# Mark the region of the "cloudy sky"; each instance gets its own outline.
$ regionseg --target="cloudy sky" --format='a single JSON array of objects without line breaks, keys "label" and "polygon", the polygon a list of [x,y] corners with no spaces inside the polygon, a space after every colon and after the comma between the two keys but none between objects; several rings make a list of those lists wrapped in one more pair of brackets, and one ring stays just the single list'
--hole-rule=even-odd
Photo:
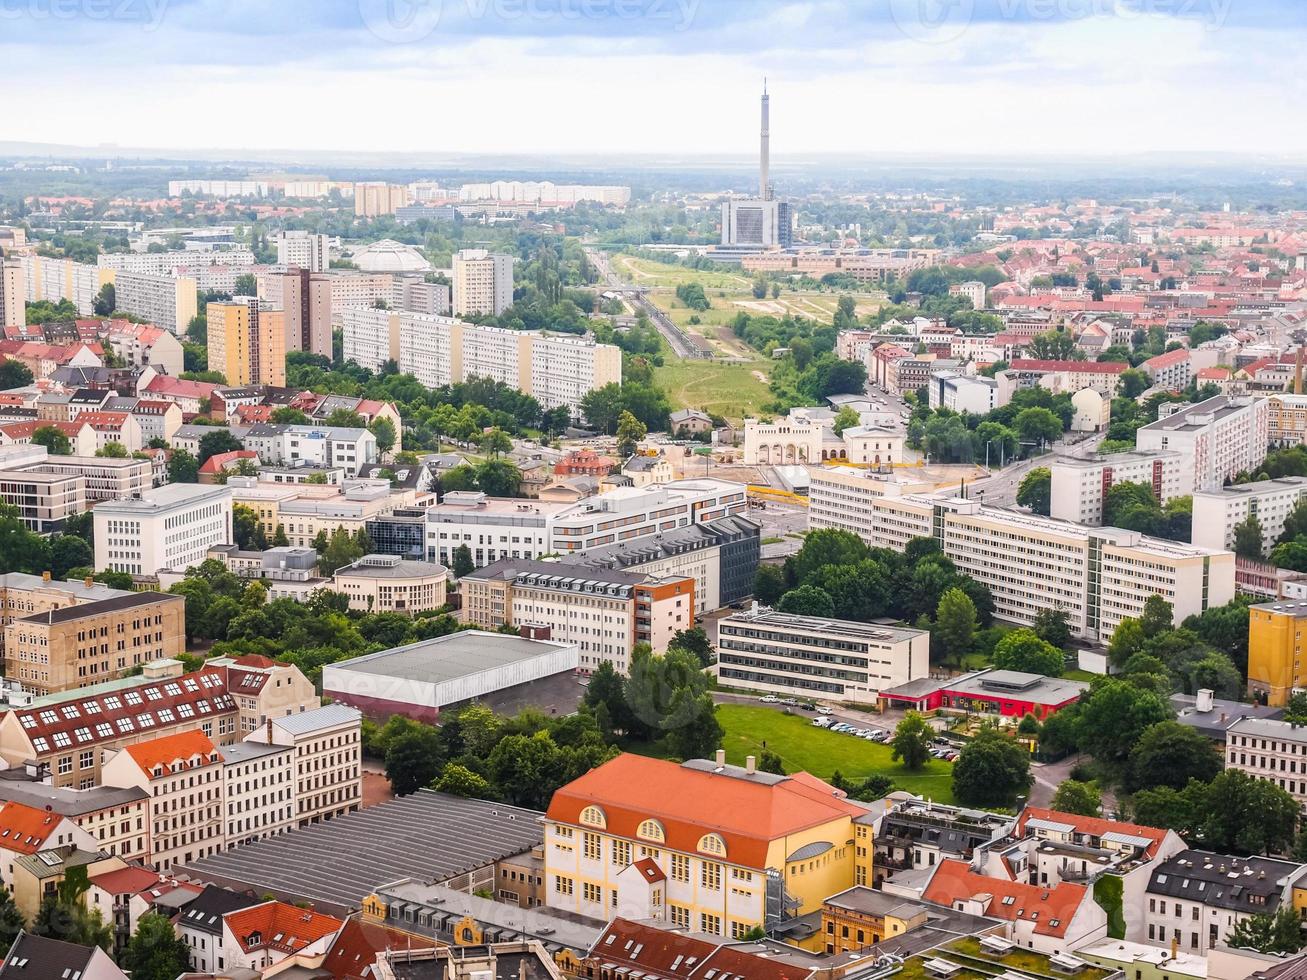
[{"label": "cloudy sky", "polygon": [[0,0],[0,59],[6,78],[0,140],[179,148],[296,149],[494,153],[751,153],[757,142],[756,98],[766,75],[773,95],[773,146],[779,158],[828,153],[1118,154],[1148,151],[1214,151],[1307,158],[1307,74],[1300,56],[1307,34],[1305,0],[453,0]]}]

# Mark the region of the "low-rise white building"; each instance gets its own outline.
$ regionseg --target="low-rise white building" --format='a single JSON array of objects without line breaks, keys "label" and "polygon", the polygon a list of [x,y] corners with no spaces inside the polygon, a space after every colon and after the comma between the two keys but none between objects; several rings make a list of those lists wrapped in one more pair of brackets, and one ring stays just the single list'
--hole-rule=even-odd
[{"label": "low-rise white building", "polygon": [[1195,545],[1233,550],[1236,526],[1253,517],[1260,523],[1264,554],[1270,551],[1284,530],[1285,521],[1307,494],[1307,477],[1286,477],[1244,484],[1236,484],[1193,494],[1193,519],[1192,540]]},{"label": "low-rise white building", "polygon": [[879,701],[880,691],[929,676],[929,633],[919,630],[781,613],[755,606],[752,610],[731,616],[719,622],[715,675],[729,686],[780,694],[824,699],[872,706]]},{"label": "low-rise white building", "polygon": [[232,492],[227,486],[171,484],[146,491],[138,499],[104,500],[93,510],[96,569],[119,571],[137,575],[151,575],[162,569],[184,569],[204,561],[211,547],[232,542]]}]

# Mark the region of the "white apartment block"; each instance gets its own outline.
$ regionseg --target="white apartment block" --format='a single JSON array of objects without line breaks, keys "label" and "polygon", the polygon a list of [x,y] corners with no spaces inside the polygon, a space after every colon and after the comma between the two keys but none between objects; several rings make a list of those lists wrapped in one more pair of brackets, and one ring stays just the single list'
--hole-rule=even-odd
[{"label": "white apartment block", "polygon": [[144,492],[139,499],[105,500],[93,509],[96,569],[120,571],[138,575],[151,575],[162,569],[182,570],[205,561],[211,547],[232,542],[232,491],[226,486],[173,484]]},{"label": "white apartment block", "polygon": [[244,269],[247,273],[256,262],[253,252],[247,249],[236,249],[205,251],[189,250],[183,251],[112,253],[99,255],[96,262],[99,268],[146,275],[172,277],[180,270],[188,270],[196,272],[211,266],[224,266]]},{"label": "white apartment block", "polygon": [[278,265],[299,267],[315,273],[327,271],[330,266],[330,236],[303,231],[283,231],[274,237]]},{"label": "white apartment block", "polygon": [[621,488],[572,504],[488,498],[482,493],[449,493],[440,504],[427,510],[427,558],[448,566],[452,564],[454,549],[467,544],[477,568],[505,558],[536,559],[546,554],[577,554],[731,516],[747,516],[747,497],[745,485],[704,478],[636,488]]},{"label": "white apartment block", "polygon": [[111,271],[117,309],[139,317],[149,323],[162,327],[179,336],[184,333],[197,312],[197,281],[193,278],[184,276],[156,275],[123,271]]},{"label": "white apartment block", "polygon": [[513,304],[513,259],[511,255],[496,254],[480,249],[464,249],[453,255],[453,308],[455,316],[488,315],[498,316]]},{"label": "white apartment block", "polygon": [[25,325],[26,279],[23,263],[15,259],[2,259],[0,263],[0,328]]},{"label": "white apartment block", "polygon": [[192,179],[169,181],[168,187],[169,197],[179,197],[185,194],[228,198],[251,197],[267,197],[270,187],[267,182],[250,180]]},{"label": "white apartment block", "polygon": [[296,783],[296,755],[294,746],[244,741],[219,747],[223,771],[223,815],[226,846],[230,847],[286,832],[296,827],[295,787]]},{"label": "white apartment block", "polygon": [[1261,527],[1264,552],[1269,552],[1283,531],[1286,519],[1307,494],[1307,477],[1286,477],[1245,484],[1238,484],[1193,494],[1193,543],[1205,547],[1230,550],[1234,548],[1235,526],[1254,516]]},{"label": "white apartment block", "polygon": [[1136,431],[1136,448],[1142,451],[1174,450],[1182,455],[1184,468],[1193,473],[1193,491],[1215,490],[1241,472],[1252,471],[1266,458],[1269,434],[1269,411],[1267,400],[1247,397],[1217,396],[1196,405],[1182,408]]},{"label": "white apartment block", "polygon": [[1041,609],[1062,608],[1075,634],[1092,640],[1107,639],[1123,618],[1139,616],[1148,597],[1158,593],[1173,605],[1175,621],[1230,602],[1234,595],[1234,556],[1228,552],[1160,540],[1115,528],[1093,528],[986,506],[977,501],[905,493],[900,485],[876,481],[854,471],[825,470],[813,473],[810,489],[810,528],[840,528],[857,534],[871,546],[901,550],[912,537],[935,537],[959,570],[991,589],[998,619],[1031,626]]},{"label": "white apartment block", "polygon": [[497,381],[534,396],[546,409],[564,405],[575,412],[587,392],[621,380],[621,350],[615,346],[596,344],[592,338],[536,331],[518,331],[474,325],[453,318],[409,311],[393,311],[355,307],[339,311],[345,358],[373,371],[389,360],[396,361],[401,372],[412,374],[427,387],[435,388],[476,377]]},{"label": "white apartment block", "polygon": [[452,310],[452,286],[445,283],[428,282],[421,278],[407,277],[396,277],[393,284],[392,308],[438,316],[448,316]]},{"label": "white apartment block", "polygon": [[927,385],[928,401],[932,409],[944,408],[959,413],[964,412],[977,415],[986,414],[997,407],[998,383],[993,379],[981,377],[970,377],[949,371],[932,373]]},{"label": "white apartment block", "polygon": [[720,621],[718,631],[716,676],[728,685],[789,696],[835,699],[841,702],[876,705],[881,691],[929,676],[929,634],[920,630],[787,614],[756,606]]},{"label": "white apartment block", "polygon": [[140,496],[152,487],[152,462],[140,459],[85,456],[51,456],[24,468],[44,473],[83,477],[86,500],[94,504],[100,501],[129,500]]},{"label": "white apartment block", "polygon": [[336,270],[326,274],[330,285],[333,326],[342,326],[342,312],[345,308],[358,306],[373,307],[378,299],[389,303],[393,295],[393,277],[387,273],[365,273],[349,270]]},{"label": "white apartment block", "polygon": [[367,429],[339,427],[261,423],[249,427],[243,440],[246,449],[255,451],[264,465],[308,465],[343,468],[350,476],[356,475],[362,467],[378,462],[377,438]]},{"label": "white apartment block", "polygon": [[1049,466],[1051,474],[1051,501],[1050,516],[1056,519],[1091,526],[1103,525],[1103,511],[1106,495],[1112,486],[1124,482],[1141,483],[1151,487],[1154,495],[1164,507],[1171,499],[1193,493],[1192,472],[1186,469],[1181,454],[1174,451],[1141,452],[1131,451],[1084,459],[1073,457],[1056,457]]},{"label": "white apartment block", "polygon": [[1244,717],[1227,728],[1225,742],[1225,763],[1227,769],[1238,769],[1255,778],[1267,780],[1289,793],[1307,813],[1307,727],[1277,720]]},{"label": "white apartment block", "polygon": [[296,826],[302,827],[357,810],[361,803],[361,712],[342,704],[333,704],[317,709],[273,719],[246,737],[247,742],[293,747],[295,756],[295,782],[294,793]]}]

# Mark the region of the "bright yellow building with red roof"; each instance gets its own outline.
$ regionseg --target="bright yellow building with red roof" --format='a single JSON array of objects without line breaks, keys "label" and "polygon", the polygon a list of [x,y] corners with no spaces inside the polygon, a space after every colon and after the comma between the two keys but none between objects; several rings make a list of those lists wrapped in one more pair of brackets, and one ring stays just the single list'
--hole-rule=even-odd
[{"label": "bright yellow building with red roof", "polygon": [[804,772],[781,776],[757,771],[751,761],[744,767],[726,765],[721,752],[715,761],[692,760],[682,764],[624,754],[556,791],[545,818],[545,904],[595,918],[657,919],[687,929],[736,939],[780,916],[783,909],[801,914],[817,909],[828,895],[872,880],[872,814],[828,784]]}]

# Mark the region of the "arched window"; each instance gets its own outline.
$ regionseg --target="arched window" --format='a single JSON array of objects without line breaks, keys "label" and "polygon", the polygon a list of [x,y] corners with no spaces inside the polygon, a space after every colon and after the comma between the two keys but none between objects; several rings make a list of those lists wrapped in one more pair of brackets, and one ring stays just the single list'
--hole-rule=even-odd
[{"label": "arched window", "polygon": [[710,833],[702,837],[698,843],[698,850],[702,852],[724,857],[726,854],[726,846],[722,837],[715,833]]},{"label": "arched window", "polygon": [[584,808],[580,816],[580,823],[602,829],[606,827],[606,816],[603,810],[597,806],[592,805]]},{"label": "arched window", "polygon": [[661,823],[653,819],[648,819],[641,822],[637,830],[637,836],[642,839],[660,842],[665,842],[665,833]]}]

